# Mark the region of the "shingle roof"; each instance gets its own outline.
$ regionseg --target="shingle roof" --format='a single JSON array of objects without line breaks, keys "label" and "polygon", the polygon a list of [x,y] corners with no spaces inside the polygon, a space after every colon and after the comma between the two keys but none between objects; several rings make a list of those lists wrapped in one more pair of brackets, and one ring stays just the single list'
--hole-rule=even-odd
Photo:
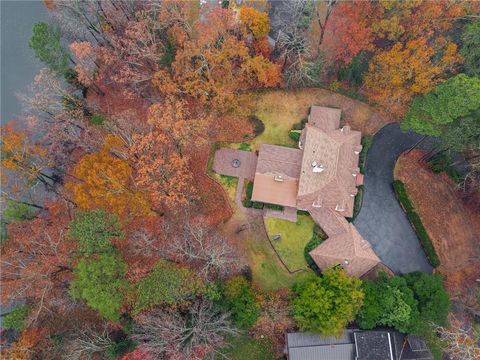
[{"label": "shingle roof", "polygon": [[348,275],[362,276],[381,261],[371,247],[368,241],[363,238],[352,224],[348,223],[347,231],[338,235],[331,236],[316,248],[309,253],[319,268],[323,269],[340,264],[345,270]]},{"label": "shingle roof", "polygon": [[287,335],[286,344],[289,357],[289,360],[315,360],[319,359],[338,360],[353,360],[355,355],[355,347],[353,339],[353,330],[346,329],[339,338],[333,337],[323,337],[318,334],[310,333],[288,333]]},{"label": "shingle roof", "polygon": [[340,124],[341,114],[341,110],[333,108],[317,106],[312,106],[310,112],[308,119],[309,123],[325,131],[334,130],[339,128]]},{"label": "shingle roof", "polygon": [[[354,197],[356,193],[356,177],[359,172],[358,165],[359,154],[357,154],[361,140],[361,132],[350,130],[341,131],[341,129],[331,130],[326,132],[314,126],[308,124],[304,130],[304,154],[302,160],[297,204],[301,208],[308,208],[315,204],[336,209],[344,216],[352,216],[353,212]],[[322,171],[315,171],[316,167],[320,167]]]},{"label": "shingle roof", "polygon": [[260,148],[255,176],[252,196],[252,200],[256,201],[281,205],[291,207],[296,207],[298,187],[298,181],[301,165],[302,151],[298,149],[272,145],[264,144]]}]

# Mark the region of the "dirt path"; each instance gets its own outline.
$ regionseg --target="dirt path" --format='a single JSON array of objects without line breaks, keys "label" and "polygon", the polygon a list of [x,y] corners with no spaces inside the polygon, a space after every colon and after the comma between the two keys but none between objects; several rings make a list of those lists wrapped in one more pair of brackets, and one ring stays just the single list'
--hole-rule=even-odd
[{"label": "dirt path", "polygon": [[[404,182],[408,193],[430,236],[441,261],[441,265],[438,270],[449,278],[449,274],[457,279],[463,273],[470,278],[475,276],[475,271],[480,278],[480,213],[475,213],[465,206],[453,181],[445,174],[435,174],[424,164],[417,161],[423,154],[419,149],[406,155],[402,155],[398,161],[395,174],[397,178]],[[472,272],[472,268],[477,270]],[[463,282],[463,286],[468,285]]]}]

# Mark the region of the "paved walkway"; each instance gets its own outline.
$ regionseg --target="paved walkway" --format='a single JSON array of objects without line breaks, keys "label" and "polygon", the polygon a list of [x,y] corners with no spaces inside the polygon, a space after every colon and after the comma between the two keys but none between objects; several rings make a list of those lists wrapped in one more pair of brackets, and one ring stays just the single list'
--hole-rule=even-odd
[{"label": "paved walkway", "polygon": [[265,208],[264,207],[263,214],[266,217],[271,217],[286,220],[293,222],[297,222],[297,209],[293,207],[284,207],[283,211]]},{"label": "paved walkway", "polygon": [[[409,149],[421,140],[423,136],[413,133],[403,133],[398,124],[390,124],[381,129],[375,136],[373,143],[368,153],[365,174],[363,205],[359,214],[355,220],[354,224],[362,236],[370,242],[374,250],[383,262],[396,273],[406,273],[414,271],[432,272],[432,268],[428,261],[416,235],[404,212],[397,201],[392,187],[394,166],[399,156],[405,151]],[[427,140],[421,143],[421,148],[427,148],[432,145]]]}]

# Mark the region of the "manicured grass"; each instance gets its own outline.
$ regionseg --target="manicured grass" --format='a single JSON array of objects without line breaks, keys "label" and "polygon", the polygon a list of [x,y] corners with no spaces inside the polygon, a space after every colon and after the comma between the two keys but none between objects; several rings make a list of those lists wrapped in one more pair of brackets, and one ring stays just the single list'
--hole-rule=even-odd
[{"label": "manicured grass", "polygon": [[[313,233],[313,228],[315,224],[311,217],[306,215],[299,215],[296,223],[286,220],[268,217],[265,218],[265,225],[269,236],[276,250],[284,262],[291,271],[309,268],[304,256],[304,251],[305,245],[311,240]],[[277,234],[281,236],[280,240],[273,240],[273,236]]]},{"label": "manicured grass", "polygon": [[[283,267],[267,240],[260,235],[250,238],[242,243],[249,259],[250,266],[252,271],[253,283],[264,291],[273,291],[282,288],[290,287],[296,282],[308,275],[310,271],[303,271],[291,274]],[[303,250],[299,252],[303,257]]]}]

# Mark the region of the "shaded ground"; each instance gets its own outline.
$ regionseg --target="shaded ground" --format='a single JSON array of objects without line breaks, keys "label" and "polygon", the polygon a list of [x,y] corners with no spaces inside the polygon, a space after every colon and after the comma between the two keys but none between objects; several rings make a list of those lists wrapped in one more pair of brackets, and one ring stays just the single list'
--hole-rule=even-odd
[{"label": "shaded ground", "polygon": [[[405,151],[416,145],[423,137],[413,133],[403,133],[400,129],[398,124],[391,124],[381,129],[375,136],[371,147],[367,155],[365,175],[363,205],[354,223],[361,235],[370,242],[375,252],[385,264],[396,273],[406,273],[414,271],[432,272],[432,268],[428,261],[416,235],[404,212],[397,201],[392,187],[393,171],[397,158]],[[429,146],[424,141],[421,146]]]},{"label": "shaded ground", "polygon": [[430,236],[440,258],[441,264],[438,270],[447,277],[447,286],[454,292],[468,285],[468,281],[480,277],[480,214],[467,207],[461,199],[461,194],[456,185],[445,173],[435,174],[425,164],[418,161],[424,153],[420,151],[414,151],[401,156],[395,170],[395,177],[404,182],[409,196],[414,206]]}]

